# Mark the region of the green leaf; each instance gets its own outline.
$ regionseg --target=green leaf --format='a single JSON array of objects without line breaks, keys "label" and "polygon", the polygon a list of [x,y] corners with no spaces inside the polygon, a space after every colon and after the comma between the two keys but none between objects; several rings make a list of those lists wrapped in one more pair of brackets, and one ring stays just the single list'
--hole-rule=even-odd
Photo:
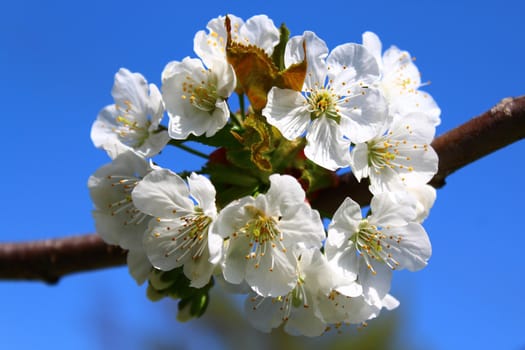
[{"label": "green leaf", "polygon": [[231,134],[230,129],[231,124],[229,124],[221,129],[214,135],[210,137],[206,137],[205,135],[197,136],[191,134],[184,140],[177,140],[171,139],[169,143],[173,145],[180,144],[184,143],[188,141],[192,141],[200,143],[206,145],[214,147],[228,147],[237,142],[233,135]]},{"label": "green leaf", "polygon": [[283,22],[280,27],[280,39],[279,43],[275,47],[272,56],[272,60],[276,67],[281,71],[285,69],[284,56],[286,45],[289,39],[290,32]]}]

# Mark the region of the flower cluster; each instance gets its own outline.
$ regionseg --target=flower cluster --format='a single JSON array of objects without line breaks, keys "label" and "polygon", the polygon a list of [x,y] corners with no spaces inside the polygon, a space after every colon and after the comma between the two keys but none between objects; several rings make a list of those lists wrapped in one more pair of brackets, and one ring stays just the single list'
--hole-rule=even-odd
[{"label": "flower cluster", "polygon": [[[245,21],[232,15],[212,19],[194,38],[195,57],[169,62],[161,75],[161,91],[140,74],[121,69],[117,72],[112,93],[115,103],[101,110],[90,132],[94,145],[106,151],[112,160],[89,177],[88,185],[94,205],[93,215],[98,233],[107,242],[128,250],[128,268],[139,285],[148,281],[148,296],[154,300],[167,296],[179,299],[181,314],[200,317],[209,301],[208,291],[217,282],[235,292],[247,294],[245,305],[248,320],[259,330],[268,331],[283,324],[289,334],[316,336],[343,324],[361,324],[377,316],[383,308],[393,309],[400,303],[389,294],[393,269],[416,271],[425,267],[431,255],[431,245],[423,225],[437,194],[427,183],[437,171],[438,157],[430,145],[441,113],[431,96],[421,90],[420,74],[408,52],[392,47],[382,53],[382,44],[375,33],[365,32],[361,43],[345,43],[330,50],[322,39],[310,30],[292,38],[284,25],[278,29],[268,17],[260,14]],[[335,185],[336,172],[350,169],[358,181],[366,181],[373,196],[369,205],[361,206],[348,196],[334,213],[321,213],[309,204],[318,192]],[[152,161],[168,145],[202,155],[207,160],[201,169],[178,174]],[[216,148],[209,156],[190,148],[186,141],[198,142]],[[239,95],[238,112],[232,112],[231,94]],[[166,113],[169,119],[166,126],[160,123]]]}]

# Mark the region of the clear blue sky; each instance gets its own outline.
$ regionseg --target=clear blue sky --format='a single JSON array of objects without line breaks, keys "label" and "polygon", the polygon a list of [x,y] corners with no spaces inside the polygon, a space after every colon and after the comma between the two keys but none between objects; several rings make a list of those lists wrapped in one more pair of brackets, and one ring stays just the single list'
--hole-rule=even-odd
[{"label": "clear blue sky", "polygon": [[[413,53],[424,80],[433,82],[427,89],[435,98],[443,112],[438,135],[486,110],[505,97],[525,94],[524,42],[523,15],[525,8],[523,1],[300,1],[229,2],[207,1],[44,1],[17,0],[0,3],[0,106],[2,113],[0,148],[4,154],[0,182],[2,189],[0,208],[3,224],[0,241],[26,240],[93,232],[92,207],[86,186],[87,178],[108,160],[103,152],[94,148],[89,137],[91,125],[100,109],[113,101],[110,92],[115,72],[121,67],[140,72],[151,82],[160,84],[160,74],[165,64],[193,54],[193,35],[211,19],[221,14],[232,13],[245,18],[262,13],[269,15],[277,25],[284,21],[295,35],[307,30],[315,31],[331,47],[349,41],[360,42],[362,31],[371,30],[378,34],[386,47],[394,44]],[[403,316],[401,327],[402,340],[420,349],[523,349],[525,345],[524,260],[520,249],[525,245],[522,208],[525,143],[521,141],[481,160],[449,177],[447,186],[438,191],[438,199],[429,219],[425,224],[433,245],[433,255],[427,268],[416,274],[400,273],[394,277],[393,293],[400,299]],[[165,324],[169,324],[173,332],[190,332],[192,324],[173,326],[163,310],[167,303],[151,303],[146,300],[143,288],[137,288],[125,269],[119,268],[64,278],[58,286],[50,287],[37,283],[0,283],[0,348],[25,349],[41,348],[94,349],[106,344],[137,349],[144,345],[141,334],[166,334]],[[191,158],[171,150],[164,157],[164,165],[179,170],[197,167]],[[190,349],[199,343],[192,339]]]}]

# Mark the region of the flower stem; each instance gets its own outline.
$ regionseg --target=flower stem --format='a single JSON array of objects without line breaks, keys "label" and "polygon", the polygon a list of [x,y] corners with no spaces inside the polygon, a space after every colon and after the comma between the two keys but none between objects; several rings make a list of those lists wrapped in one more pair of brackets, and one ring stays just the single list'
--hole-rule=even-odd
[{"label": "flower stem", "polygon": [[244,119],[245,115],[245,104],[244,93],[238,93],[239,102],[239,106],[240,110],[241,119]]},{"label": "flower stem", "polygon": [[169,144],[179,148],[187,152],[205,159],[209,159],[209,157],[208,155],[204,153],[194,149],[180,142],[171,142],[171,140]]},{"label": "flower stem", "polygon": [[237,127],[238,129],[242,129],[242,122],[241,118],[238,114],[230,112],[230,118],[232,121],[234,125],[234,127]]}]

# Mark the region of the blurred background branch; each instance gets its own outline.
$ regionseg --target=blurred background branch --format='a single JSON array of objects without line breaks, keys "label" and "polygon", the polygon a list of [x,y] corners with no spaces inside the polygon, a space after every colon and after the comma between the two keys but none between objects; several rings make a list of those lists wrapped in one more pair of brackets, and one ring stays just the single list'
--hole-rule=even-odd
[{"label": "blurred background branch", "polygon": [[[95,234],[17,243],[0,243],[0,280],[39,280],[48,283],[55,283],[63,276],[71,273],[101,269],[125,264],[126,258],[125,251],[117,247],[107,245]],[[480,158],[519,140],[525,138],[525,95],[514,98],[506,98],[486,112],[447,132],[434,139],[432,145],[439,156],[439,171],[429,183],[436,188],[444,186],[448,175]],[[340,174],[338,186],[322,190],[312,203],[313,207],[332,214],[345,197],[349,196],[363,205],[369,203],[371,197],[366,182],[359,183],[351,173]]]}]

